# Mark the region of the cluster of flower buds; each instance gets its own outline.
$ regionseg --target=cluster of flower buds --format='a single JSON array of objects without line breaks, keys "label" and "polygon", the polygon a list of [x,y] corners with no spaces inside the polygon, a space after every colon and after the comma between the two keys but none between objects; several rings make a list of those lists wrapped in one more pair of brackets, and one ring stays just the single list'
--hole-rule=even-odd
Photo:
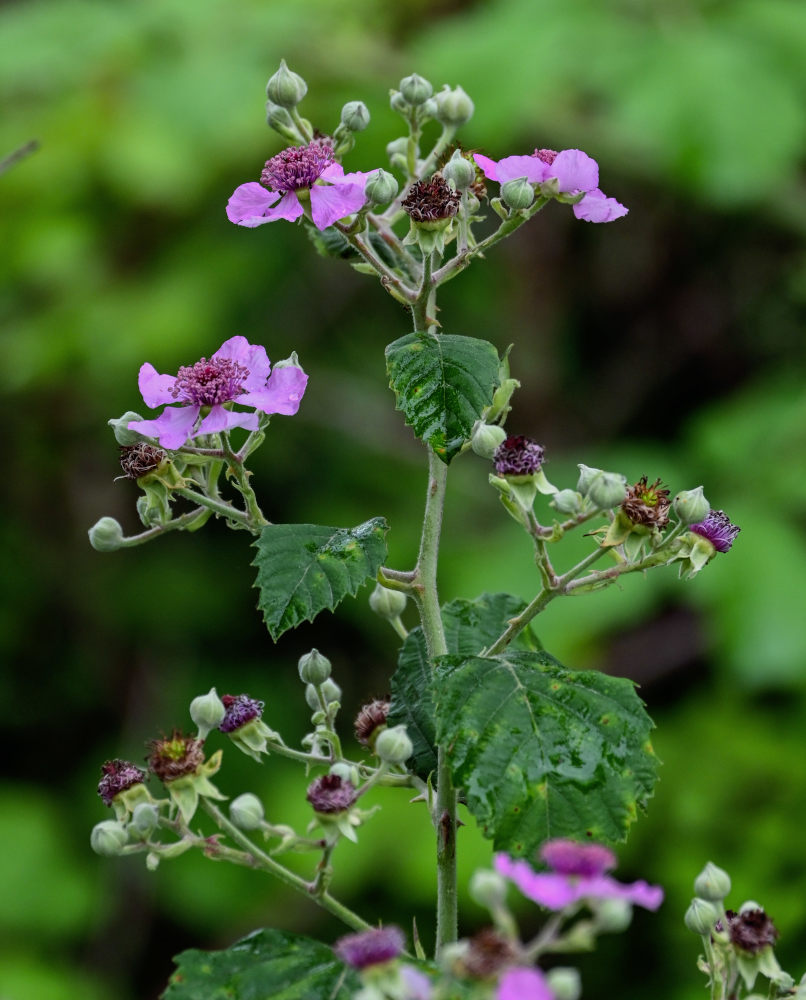
[{"label": "cluster of flower buds", "polygon": [[705,953],[698,961],[699,968],[708,975],[713,988],[719,990],[716,996],[738,996],[739,980],[748,992],[754,990],[758,976],[763,974],[769,981],[769,996],[806,997],[806,974],[796,989],[794,978],[782,970],[774,952],[778,931],[770,917],[756,901],[746,901],[736,911],[726,908],[725,901],[731,890],[731,880],[727,872],[709,861],[694,881],[695,896],[685,914],[684,921],[688,929],[701,937]]}]

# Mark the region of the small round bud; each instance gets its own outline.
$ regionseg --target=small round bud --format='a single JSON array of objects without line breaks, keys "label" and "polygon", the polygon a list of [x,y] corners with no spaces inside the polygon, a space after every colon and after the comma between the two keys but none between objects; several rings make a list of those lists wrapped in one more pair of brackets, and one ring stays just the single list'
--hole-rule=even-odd
[{"label": "small round bud", "polygon": [[390,728],[386,728],[376,736],[374,751],[380,759],[390,764],[403,764],[413,754],[413,745],[406,731],[406,726],[402,724]]},{"label": "small round bud", "polygon": [[154,872],[159,868],[160,862],[160,855],[154,852],[149,852],[146,857],[146,867],[149,872]]},{"label": "small round bud", "polygon": [[709,861],[694,881],[694,890],[697,896],[704,900],[716,902],[723,901],[731,891],[731,879],[727,872]]},{"label": "small round bud", "polygon": [[673,509],[682,524],[687,525],[701,522],[707,517],[710,510],[710,505],[703,493],[703,487],[699,486],[694,489],[679,492],[673,500]]},{"label": "small round bud", "polygon": [[244,793],[237,797],[230,803],[229,810],[230,818],[234,825],[240,829],[249,831],[259,829],[264,819],[264,809],[259,799],[253,793]]},{"label": "small round bud", "polygon": [[387,204],[395,198],[399,189],[398,181],[390,172],[378,168],[369,178],[365,187],[365,193],[369,201],[374,204],[381,205]]},{"label": "small round bud", "polygon": [[[322,695],[326,704],[339,701],[341,697],[341,689],[330,677],[321,684]],[[305,694],[305,700],[312,712],[316,712],[322,708],[321,702],[317,691],[317,687],[310,683],[306,685]]]},{"label": "small round bud", "polygon": [[505,204],[514,211],[527,209],[534,203],[535,193],[532,184],[524,177],[508,181],[501,185],[501,197]]},{"label": "small round bud", "polygon": [[582,987],[580,973],[575,967],[556,967],[546,972],[546,978],[551,992],[555,1000],[579,1000],[582,994]]},{"label": "small round bud", "polygon": [[349,101],[343,107],[341,113],[341,124],[347,129],[352,132],[361,132],[368,126],[370,119],[370,114],[366,105],[361,101]]},{"label": "small round bud", "polygon": [[408,601],[406,594],[377,584],[369,598],[369,604],[372,611],[381,617],[390,620],[398,619],[405,609]]},{"label": "small round bud", "polygon": [[119,855],[128,840],[127,830],[122,824],[115,820],[106,820],[95,825],[92,830],[90,840],[93,851],[99,855],[109,857]]},{"label": "small round bud", "polygon": [[205,739],[210,731],[219,727],[226,715],[226,707],[217,694],[215,686],[207,694],[198,696],[192,700],[189,711],[192,720],[199,730],[198,738]]},{"label": "small round bud", "polygon": [[451,158],[441,171],[444,178],[458,190],[466,190],[476,180],[476,170],[474,165],[457,149]]},{"label": "small round bud", "polygon": [[684,916],[685,927],[694,933],[702,936],[711,934],[717,921],[720,917],[720,913],[713,903],[701,898],[694,898]]},{"label": "small round bud", "polygon": [[98,552],[109,552],[118,550],[122,547],[124,540],[123,530],[118,521],[111,517],[102,517],[88,531],[89,540],[92,547]]},{"label": "small round bud", "polygon": [[747,900],[741,904],[737,912],[741,916],[751,912],[763,911],[763,907],[755,900]]},{"label": "small round bud", "polygon": [[137,443],[143,441],[144,436],[138,432],[128,429],[128,423],[136,421],[142,421],[144,418],[139,414],[133,411],[127,411],[119,418],[110,419],[107,423],[112,429],[117,443],[122,446],[129,446]]},{"label": "small round bud", "polygon": [[575,490],[565,489],[556,493],[549,504],[561,513],[572,515],[576,515],[581,512],[582,504],[582,495]]},{"label": "small round bud", "polygon": [[460,85],[452,89],[446,85],[441,91],[436,94],[434,99],[437,105],[437,110],[434,116],[441,124],[457,127],[466,123],[473,116],[475,108],[472,100]]},{"label": "small round bud", "polygon": [[437,104],[433,96],[423,103],[421,107],[421,114],[423,118],[432,118],[436,115],[438,108]]},{"label": "small round bud", "polygon": [[580,473],[577,485],[577,491],[584,496],[587,495],[589,487],[593,481],[603,470],[588,466],[580,462],[578,466]]},{"label": "small round bud", "polygon": [[480,905],[492,910],[499,908],[505,903],[508,884],[505,878],[492,869],[478,869],[472,875],[469,886],[469,892],[472,899]]},{"label": "small round bud", "polygon": [[351,765],[345,762],[337,762],[332,764],[329,770],[329,774],[338,776],[344,781],[348,782],[357,787],[360,782],[360,777],[358,769],[355,765]]},{"label": "small round bud", "polygon": [[328,704],[335,702],[340,702],[342,695],[342,689],[330,677],[320,686],[326,702]]},{"label": "small round bud", "polygon": [[471,446],[474,453],[485,459],[492,460],[497,448],[507,439],[507,433],[504,428],[497,425],[491,425],[478,421],[472,433]]},{"label": "small round bud", "polygon": [[156,805],[149,802],[142,802],[135,806],[132,815],[131,825],[139,835],[146,838],[157,828],[159,821],[159,811]]},{"label": "small round bud", "polygon": [[267,100],[265,108],[266,114],[266,121],[269,126],[284,138],[293,143],[299,142],[299,132],[290,115],[287,109],[279,106],[270,100]]},{"label": "small round bud", "polygon": [[266,93],[269,100],[282,108],[289,109],[295,108],[303,99],[307,92],[307,85],[302,77],[288,69],[285,60],[281,60],[279,68],[268,81],[266,88]]},{"label": "small round bud", "polygon": [[400,91],[392,90],[390,93],[390,107],[393,111],[404,114],[407,112],[409,105],[405,98]]},{"label": "small round bud", "polygon": [[408,137],[402,136],[389,142],[386,147],[386,151],[387,155],[390,159],[395,156],[406,156],[408,147]]},{"label": "small round bud", "polygon": [[405,100],[409,105],[416,106],[423,104],[433,95],[433,85],[427,80],[415,73],[401,80],[399,88],[402,95]]},{"label": "small round bud", "polygon": [[614,933],[620,933],[630,925],[632,918],[632,905],[625,899],[612,898],[603,900],[596,905],[596,923],[601,932]]},{"label": "small round bud", "polygon": [[601,471],[591,482],[587,492],[588,499],[599,509],[608,509],[620,505],[624,500],[627,494],[626,477],[620,474]]},{"label": "small round bud", "polygon": [[298,670],[300,678],[305,684],[321,685],[330,677],[332,670],[331,662],[315,648],[298,659]]}]

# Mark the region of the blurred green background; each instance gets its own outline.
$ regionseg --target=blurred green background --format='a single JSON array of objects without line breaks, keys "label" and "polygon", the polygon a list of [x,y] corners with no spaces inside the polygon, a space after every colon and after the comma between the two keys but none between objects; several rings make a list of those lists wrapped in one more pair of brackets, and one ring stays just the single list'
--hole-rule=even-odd
[{"label": "blurred green background", "polygon": [[[312,380],[298,417],[276,419],[255,464],[258,491],[272,520],[352,525],[380,513],[390,518],[390,564],[412,565],[425,482],[422,449],[402,424],[384,380],[383,346],[409,330],[406,315],[372,281],[315,254],[301,229],[284,223],[249,231],[226,223],[224,203],[281,145],[263,120],[263,84],[283,56],[310,84],[303,112],[323,131],[333,130],[343,101],[365,99],[374,120],[345,165],[371,170],[401,127],[386,105],[388,88],[411,71],[467,89],[477,105],[463,142],[496,157],[540,147],[582,146],[600,161],[603,189],[630,206],[630,216],[611,226],[586,226],[557,204],[443,291],[444,329],[514,345],[512,371],[523,382],[509,426],[546,444],[552,481],[573,486],[577,461],[665,479],[673,491],[698,485],[743,528],[735,548],[685,586],[669,571],[550,609],[539,627],[546,646],[570,667],[594,667],[636,679],[658,725],[656,747],[665,764],[655,798],[622,852],[621,874],[664,884],[668,902],[582,962],[588,998],[679,1000],[703,995],[695,940],[680,924],[695,874],[709,857],[732,872],[735,904],[756,897],[778,922],[782,965],[806,972],[806,857],[799,834],[806,822],[806,401],[802,328],[806,285],[806,8],[800,0],[558,0],[283,2],[29,0],[0,9],[1,155],[37,138],[42,149],[1,176],[0,384],[6,473],[0,613],[4,778],[0,791],[0,996],[5,1000],[150,1000],[158,994],[181,947],[222,947],[255,926],[272,924],[333,939],[341,931],[328,916],[265,879],[185,856],[148,875],[140,858],[107,862],[89,852],[89,828],[107,815],[95,792],[101,761],[117,755],[141,761],[146,739],[187,722],[187,702],[210,687],[261,696],[289,742],[304,733],[305,715],[294,661],[314,644],[330,656],[345,693],[345,724],[366,696],[384,694],[395,660],[395,636],[358,599],[271,644],[256,612],[247,540],[211,522],[202,533],[108,556],[90,550],[85,529],[105,513],[136,531],[135,486],[121,480],[108,418],[141,406],[135,376],[144,359],[166,372],[211,352],[235,332],[266,345],[273,359],[297,350]],[[368,916],[417,920],[426,941],[432,936],[432,835],[421,807],[386,795],[383,812],[337,852],[334,891]],[[487,467],[470,455],[453,466],[441,579],[442,599],[500,589],[531,597],[537,586],[528,548],[486,484]],[[264,796],[270,818],[305,823],[304,778],[274,758],[261,769],[227,750],[221,785],[231,795],[250,789]],[[460,836],[462,880],[490,854],[469,818]],[[462,930],[477,929],[484,914],[468,902]]]}]

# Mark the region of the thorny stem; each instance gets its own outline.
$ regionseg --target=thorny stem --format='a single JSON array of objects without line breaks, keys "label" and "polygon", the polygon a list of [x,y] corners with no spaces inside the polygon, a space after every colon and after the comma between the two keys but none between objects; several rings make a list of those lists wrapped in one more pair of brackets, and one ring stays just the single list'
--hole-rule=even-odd
[{"label": "thorny stem", "polygon": [[250,530],[259,535],[261,529],[271,523],[265,517],[258,503],[256,495],[249,481],[251,473],[245,468],[243,462],[239,456],[232,448],[230,443],[229,434],[224,432],[224,450],[229,469],[234,476],[239,489],[243,496],[248,515]]},{"label": "thorny stem", "polygon": [[416,299],[418,293],[402,281],[403,280],[379,258],[366,240],[360,235],[338,221],[335,226],[347,239],[350,243],[359,253],[378,273],[381,277],[382,284],[387,288],[394,288],[401,300],[412,304]]},{"label": "thorny stem", "polygon": [[219,515],[237,523],[256,534],[260,532],[255,530],[248,514],[237,510],[230,504],[199,493],[189,488],[174,487],[172,492],[214,512]]},{"label": "thorny stem", "polygon": [[423,272],[421,286],[412,305],[412,314],[415,332],[426,332],[428,328],[428,317],[429,305],[433,305],[432,292],[436,288],[432,274],[432,253],[425,253],[423,260]]},{"label": "thorny stem", "polygon": [[[181,515],[162,525],[158,525],[154,527],[135,535],[125,537],[120,543],[120,548],[132,547],[145,543],[170,531],[179,530],[188,526],[202,513],[203,508],[199,507],[194,510]],[[198,494],[192,493],[192,499],[196,502],[201,502]]]}]

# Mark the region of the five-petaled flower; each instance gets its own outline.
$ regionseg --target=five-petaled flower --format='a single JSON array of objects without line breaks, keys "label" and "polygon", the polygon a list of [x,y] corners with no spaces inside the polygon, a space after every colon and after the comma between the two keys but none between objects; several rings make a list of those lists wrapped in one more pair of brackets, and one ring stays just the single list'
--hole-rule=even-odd
[{"label": "five-petaled flower", "polygon": [[546,149],[536,149],[533,154],[508,156],[498,161],[477,153],[473,156],[487,178],[502,184],[515,179],[524,178],[531,183],[538,185],[555,180],[559,194],[570,195],[584,194],[583,198],[573,206],[574,215],[581,220],[598,223],[612,221],[627,214],[629,210],[613,198],[608,198],[599,188],[599,168],[597,162],[581,150],[569,149],[558,152]]},{"label": "five-petaled flower", "polygon": [[559,910],[579,901],[589,899],[621,899],[651,910],[656,910],[663,900],[663,890],[642,880],[629,884],[620,883],[605,873],[616,866],[616,858],[608,848],[598,844],[581,844],[568,840],[559,839],[546,842],[541,849],[540,857],[552,871],[538,873],[524,860],[512,858],[502,853],[495,856],[494,865],[499,874],[509,878],[526,897],[549,909]]},{"label": "five-petaled flower", "polygon": [[[158,440],[165,449],[179,449],[191,437],[225,431],[235,427],[257,430],[259,425],[258,411],[268,414],[292,415],[297,412],[308,378],[301,368],[292,364],[277,366],[272,370],[264,347],[250,344],[243,336],[235,336],[226,341],[209,359],[204,358],[192,365],[181,367],[176,376],[158,373],[149,362],[140,368],[138,383],[143,399],[150,408],[172,403],[181,405],[166,407],[160,416],[152,420],[130,421],[128,428]],[[250,407],[249,411],[235,410],[225,406],[232,403]]]},{"label": "five-petaled flower", "polygon": [[294,221],[304,214],[303,202],[309,202],[311,219],[320,231],[358,211],[366,202],[365,186],[372,173],[356,172],[345,174],[341,165],[335,159],[330,141],[315,139],[307,145],[289,147],[267,161],[261,174],[260,183],[251,182],[240,185],[228,201],[226,211],[228,219],[235,224],[252,228],[279,219]]}]

